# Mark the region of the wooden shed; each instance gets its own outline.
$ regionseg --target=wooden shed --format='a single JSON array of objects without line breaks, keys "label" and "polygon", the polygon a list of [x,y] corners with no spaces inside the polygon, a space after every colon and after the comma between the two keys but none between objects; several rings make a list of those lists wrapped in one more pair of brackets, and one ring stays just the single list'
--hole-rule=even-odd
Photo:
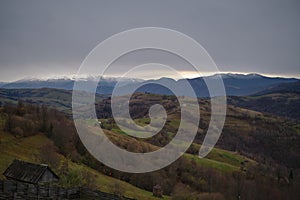
[{"label": "wooden shed", "polygon": [[153,188],[153,196],[158,197],[163,197],[163,192],[161,186],[157,184],[157,186],[156,184]]},{"label": "wooden shed", "polygon": [[13,180],[21,182],[29,183],[34,184],[43,183],[47,183],[57,181],[59,180],[59,177],[47,166],[49,165],[41,164],[36,164],[23,161],[19,160],[14,160],[13,162],[6,170],[3,174],[8,180]]}]

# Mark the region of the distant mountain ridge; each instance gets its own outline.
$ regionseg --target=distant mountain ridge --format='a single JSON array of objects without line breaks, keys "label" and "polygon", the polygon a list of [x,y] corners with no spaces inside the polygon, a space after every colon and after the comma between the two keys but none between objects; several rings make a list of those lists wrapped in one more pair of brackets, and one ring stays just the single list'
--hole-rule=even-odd
[{"label": "distant mountain ridge", "polygon": [[[164,83],[176,89],[179,95],[188,96],[191,94],[184,86],[184,82],[187,80],[190,84],[198,97],[208,97],[209,93],[204,79],[213,80],[218,77],[222,77],[227,95],[232,96],[238,96],[251,95],[257,93],[284,83],[292,83],[300,80],[294,78],[268,77],[258,74],[233,74],[229,73],[227,74],[218,74],[210,76],[190,79],[184,79],[176,80],[169,78],[162,78],[155,80],[146,80],[126,78],[101,78],[98,84],[97,93],[100,94],[111,94],[118,81],[122,94],[129,94],[132,88],[138,88],[137,92],[145,92],[157,94],[169,95],[174,94],[167,88],[160,85]],[[9,89],[30,89],[49,88],[69,90],[73,90],[74,78],[70,77],[57,77],[59,78],[45,79],[25,79],[9,83],[0,83],[0,88]],[[78,81],[83,81],[88,87],[88,83],[93,83],[100,77],[92,76],[87,76],[79,79]]]},{"label": "distant mountain ridge", "polygon": [[0,82],[0,88],[6,84],[8,83],[2,82]]},{"label": "distant mountain ridge", "polygon": [[300,121],[300,114],[299,110],[300,106],[300,80],[295,82],[287,83],[282,83],[275,86],[270,87],[263,91],[261,91],[253,95],[249,96],[232,96],[227,98],[229,104],[244,108],[258,111],[268,113],[293,119]]},{"label": "distant mountain ridge", "polygon": [[[245,75],[241,74],[220,74],[221,78],[222,77],[227,96],[242,96],[254,94],[276,85],[283,83],[291,83],[299,80],[294,78],[268,77],[257,74],[249,74]],[[185,80],[180,80],[176,81],[172,79],[166,78],[160,78],[162,79],[146,81],[141,84],[145,85],[136,90],[140,92],[145,92],[159,94],[164,94],[171,95],[172,93],[169,89],[160,85],[161,84],[166,83],[176,89],[180,95],[186,96],[190,96],[190,91],[187,91],[183,84]],[[190,84],[196,93],[197,97],[209,97],[209,93],[207,87],[205,83],[205,79],[210,80],[216,79],[220,75],[214,75],[212,76],[195,78],[193,79],[186,79]],[[131,85],[127,85],[122,88],[125,94],[127,93],[126,90],[130,90],[132,87],[136,87],[142,83],[136,83]]]},{"label": "distant mountain ridge", "polygon": [[289,83],[283,83],[267,88],[267,89],[257,93],[254,95],[263,95],[275,93],[283,93],[281,94],[288,93],[293,93],[300,94],[300,80],[297,81]]},{"label": "distant mountain ridge", "polygon": [[[266,89],[252,95],[240,96],[227,96],[227,101],[229,105],[233,105],[239,107],[257,111],[271,114],[281,116],[300,121],[300,115],[299,111],[300,105],[300,80],[295,82],[278,84],[274,86],[269,87]],[[71,111],[72,91],[68,90],[46,88],[32,89],[0,89],[0,103],[10,102],[16,104],[20,100],[26,103],[31,103],[40,105],[44,104],[48,106],[57,108],[58,110],[63,111],[69,115],[71,115]],[[96,99],[106,99],[111,95],[100,95],[96,95]],[[151,89],[152,85],[148,85]],[[173,81],[171,80],[165,80],[168,81]]]},{"label": "distant mountain ridge", "polygon": [[[54,89],[73,90],[74,82],[75,82],[74,78],[70,77],[62,77],[64,78],[58,77],[60,78],[42,79],[38,79],[32,78],[28,79],[24,79],[9,83],[0,83],[0,88],[7,89],[33,89],[50,88]],[[98,79],[99,78],[100,79],[97,90],[97,93],[102,94],[111,94],[117,82],[120,81],[122,85],[126,85],[132,83],[141,82],[142,80],[141,79],[119,78],[104,78],[92,76],[88,77],[86,77],[80,78],[77,80],[88,84],[90,83],[91,85],[95,83]]]}]

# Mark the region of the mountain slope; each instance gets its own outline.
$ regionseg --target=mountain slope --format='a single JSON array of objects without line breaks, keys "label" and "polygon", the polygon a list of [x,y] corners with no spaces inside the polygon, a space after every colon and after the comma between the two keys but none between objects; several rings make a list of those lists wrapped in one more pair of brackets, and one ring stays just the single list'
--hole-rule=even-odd
[{"label": "mountain slope", "polygon": [[[248,109],[228,105],[225,124],[220,138],[217,143],[217,147],[227,150],[241,152],[250,157],[254,157],[258,160],[265,159],[272,160],[279,164],[283,164],[290,167],[295,167],[299,166],[299,152],[298,143],[300,139],[298,132],[300,131],[295,122],[291,122],[283,118],[278,117]],[[158,95],[137,93],[132,97],[130,105],[130,116],[138,122],[145,122],[149,123],[148,111],[151,105],[160,104],[167,108],[168,119],[162,130],[156,135],[147,141],[158,146],[165,146],[178,130],[180,121],[181,111],[174,96],[164,96]],[[199,125],[198,133],[195,139],[196,143],[200,144],[202,143],[209,124],[211,115],[210,110],[210,101],[205,99],[199,99],[200,112],[201,119]],[[111,118],[110,110],[106,108],[110,106],[108,100],[104,100],[96,105],[96,110],[99,118]],[[112,131],[122,133],[118,128],[118,126],[114,125],[113,120],[109,120],[108,126]],[[106,120],[102,122],[106,128]]]},{"label": "mountain slope", "polygon": [[262,91],[255,94],[255,96],[278,93],[285,94],[285,93],[289,93],[300,94],[300,81],[296,81],[296,82],[287,83],[283,83],[276,85],[272,87],[267,88],[267,89]]},{"label": "mountain slope", "polygon": [[2,82],[0,82],[0,88],[6,84],[8,83]]},{"label": "mountain slope", "polygon": [[[23,101],[25,103],[41,105],[45,105],[56,109],[65,113],[69,115],[71,115],[72,111],[71,109],[72,105],[71,106],[72,100],[72,91],[67,90],[50,88],[28,89],[1,89],[0,87],[0,103],[4,104],[5,102],[9,102],[15,104],[17,104],[19,100]],[[97,101],[106,97],[105,95],[96,95],[96,99]]]},{"label": "mountain slope", "polygon": [[[258,193],[266,199],[283,199],[288,196],[296,196],[294,192],[299,182],[297,178],[290,184],[288,179],[290,168],[294,169],[295,177],[299,177],[297,171],[299,167],[299,133],[300,127],[294,127],[296,124],[281,118],[254,111],[233,106],[228,106],[226,121],[222,134],[215,149],[205,159],[199,159],[197,153],[205,135],[210,118],[210,102],[206,99],[199,99],[201,118],[198,133],[192,146],[188,149],[187,153],[171,165],[165,168],[152,173],[138,174],[129,174],[110,169],[97,161],[87,152],[80,142],[75,128],[71,119],[67,118],[61,113],[51,109],[44,115],[45,109],[38,109],[32,105],[21,104],[14,106],[6,105],[0,109],[0,125],[9,132],[9,136],[14,142],[10,143],[6,136],[0,134],[0,149],[3,161],[7,160],[7,151],[12,152],[12,157],[20,157],[24,159],[33,159],[40,155],[45,155],[51,162],[51,149],[44,140],[51,141],[57,147],[55,151],[77,163],[81,163],[80,167],[75,163],[70,165],[86,170],[88,166],[103,174],[95,177],[100,188],[111,187],[113,179],[106,179],[104,174],[120,179],[151,192],[154,184],[162,184],[165,194],[174,195],[173,191],[182,192],[176,188],[183,184],[187,193],[194,197],[208,192],[210,196],[205,199],[213,199],[213,195],[221,195],[222,199],[236,199],[236,188],[239,183],[245,184],[245,190],[241,191],[241,195],[252,199],[254,195]],[[96,104],[99,114],[107,112],[106,117],[100,119],[105,133],[111,141],[120,147],[133,152],[148,152],[165,145],[176,134],[180,121],[180,108],[176,106],[176,97],[138,93],[132,96],[131,105],[133,109],[131,113],[136,122],[142,125],[148,124],[150,120],[147,111],[150,106],[159,103],[165,106],[168,114],[168,118],[165,127],[152,138],[140,139],[127,136],[116,126],[113,119],[109,117],[109,99],[104,99]],[[89,128],[95,128],[95,122],[87,120]],[[136,190],[128,188],[130,193],[140,193]],[[39,144],[42,148],[35,149],[35,144]],[[31,128],[27,129],[29,124]],[[139,199],[148,199],[143,197]]]},{"label": "mountain slope", "polygon": [[[19,159],[24,160],[30,162],[39,162],[39,155],[41,150],[44,146],[51,145],[52,141],[47,138],[46,136],[41,134],[29,137],[23,138],[15,138],[10,134],[0,131],[0,137],[1,141],[0,146],[0,178],[3,179],[4,178],[2,174],[9,165],[15,159]],[[104,192],[111,193],[114,186],[114,184],[118,183],[118,187],[121,187],[124,191],[125,196],[140,199],[152,200],[159,199],[152,196],[152,193],[141,189],[127,183],[106,175],[102,174],[91,168],[83,164],[78,164],[69,160],[62,155],[58,154],[61,162],[68,162],[68,166],[72,169],[80,169],[81,173],[90,173],[95,177],[94,182],[96,188]],[[163,199],[169,199],[166,195]]]},{"label": "mountain slope", "polygon": [[[225,134],[223,140],[220,140],[218,144],[223,148],[235,151],[238,146],[237,141],[241,139],[245,139],[244,143],[248,143],[255,146],[250,140],[247,140],[248,136],[244,138],[240,138],[239,131],[246,135],[251,134],[256,137],[260,137],[260,130],[265,133],[269,131],[278,132],[278,136],[283,133],[283,128],[287,128],[286,133],[291,132],[293,127],[290,125],[286,125],[282,119],[279,120],[274,117],[262,114],[265,112],[281,116],[297,119],[299,120],[299,106],[300,99],[299,94],[291,93],[277,93],[259,96],[237,97],[228,97],[228,103],[237,107],[228,106],[228,111],[224,131]],[[18,100],[22,100],[26,103],[36,104],[40,105],[44,104],[50,107],[55,108],[71,116],[71,92],[69,91],[54,89],[22,89],[16,90],[0,89],[0,102],[10,101],[17,104]],[[133,96],[133,100],[131,105],[133,109],[131,115],[135,118],[143,118],[147,117],[147,111],[152,103],[163,103],[171,109],[171,124],[179,124],[179,117],[175,114],[180,111],[176,102],[176,97],[172,96],[167,96],[138,94]],[[98,96],[96,105],[97,113],[99,118],[106,118],[110,116],[109,101],[105,96]],[[209,120],[209,101],[204,99],[199,99],[201,111],[202,126],[198,132],[203,134]],[[169,126],[167,128],[169,132],[175,131],[179,127]],[[199,134],[198,138],[200,143],[203,135]],[[245,151],[251,151],[254,149],[249,148]],[[284,159],[289,158],[286,155]],[[270,127],[270,123],[274,125]],[[255,110],[260,112],[255,112]]]},{"label": "mountain slope", "polygon": [[254,95],[250,96],[242,97],[228,97],[228,103],[234,105],[245,108],[262,112],[264,112],[276,115],[290,118],[300,120],[300,114],[299,110],[300,106],[300,81],[295,82],[279,84],[279,85],[271,87]]}]

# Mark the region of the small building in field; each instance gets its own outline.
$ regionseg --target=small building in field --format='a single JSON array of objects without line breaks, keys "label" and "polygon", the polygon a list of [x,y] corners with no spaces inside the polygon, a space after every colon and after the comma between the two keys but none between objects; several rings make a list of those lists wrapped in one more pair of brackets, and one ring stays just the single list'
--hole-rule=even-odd
[{"label": "small building in field", "polygon": [[157,184],[157,186],[156,184],[153,188],[153,196],[158,197],[163,197],[163,192],[161,186]]},{"label": "small building in field", "polygon": [[19,160],[14,160],[13,162],[6,170],[3,174],[8,180],[13,180],[21,182],[33,184],[46,183],[54,182],[59,180],[59,177],[50,169],[48,165],[42,164],[36,164],[23,161]]}]

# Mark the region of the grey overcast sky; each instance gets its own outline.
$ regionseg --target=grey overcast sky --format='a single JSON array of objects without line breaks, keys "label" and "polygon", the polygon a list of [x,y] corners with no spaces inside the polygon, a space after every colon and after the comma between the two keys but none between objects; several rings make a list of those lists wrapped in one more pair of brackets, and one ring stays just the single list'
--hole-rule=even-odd
[{"label": "grey overcast sky", "polygon": [[254,72],[273,75],[300,77],[300,0],[294,0],[196,0],[150,0],[123,0],[117,1],[109,0],[105,1],[101,0],[94,1],[88,0],[56,0],[51,1],[31,0],[22,1],[10,0],[0,0],[0,64],[1,70],[0,81],[11,81],[26,77],[44,77],[50,75],[60,75],[76,73],[85,56],[100,42],[112,35],[132,28],[152,26],[168,28],[176,30],[186,34],[198,41],[209,52],[221,71],[231,72]]}]

